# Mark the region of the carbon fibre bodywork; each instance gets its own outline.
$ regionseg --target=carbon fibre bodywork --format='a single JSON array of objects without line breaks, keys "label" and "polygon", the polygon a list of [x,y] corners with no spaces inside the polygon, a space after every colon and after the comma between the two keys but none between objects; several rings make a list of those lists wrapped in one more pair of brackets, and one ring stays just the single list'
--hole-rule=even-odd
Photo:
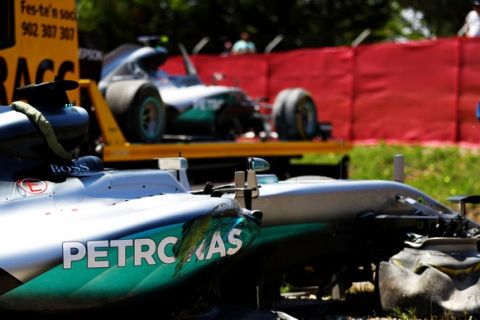
[{"label": "carbon fibre bodywork", "polygon": [[[334,180],[321,177],[299,177],[280,182],[255,173],[268,166],[259,159],[249,159],[247,170],[234,173],[234,184],[215,186],[207,183],[202,190],[192,191],[186,178],[186,161],[162,161],[166,166],[159,170],[104,170],[100,158],[84,157],[71,160],[60,159],[50,146],[52,137],[41,130],[40,137],[34,135],[36,126],[48,126],[57,131],[56,141],[72,152],[78,136],[62,127],[62,123],[73,123],[79,136],[84,132],[85,112],[57,101],[54,106],[42,110],[43,117],[49,122],[0,107],[0,123],[15,123],[0,129],[0,308],[20,310],[71,310],[129,304],[148,299],[168,314],[199,304],[203,307],[217,303],[270,309],[280,297],[280,288],[285,282],[294,287],[316,286],[319,299],[327,294],[341,300],[352,282],[369,280],[376,283],[382,305],[387,311],[397,304],[409,308],[419,301],[432,303],[432,310],[445,310],[460,315],[462,310],[480,314],[480,303],[470,297],[480,295],[477,282],[480,266],[478,249],[479,225],[465,217],[464,210],[457,212],[416,189],[399,182]],[[39,85],[35,90],[65,90],[55,83]],[[432,294],[439,287],[428,284],[442,278],[440,294]],[[479,197],[459,197],[459,202],[478,201]],[[409,283],[421,284],[412,289],[404,286]]]},{"label": "carbon fibre bodywork", "polygon": [[[244,255],[243,261],[229,267],[223,278],[226,287],[246,288],[240,294],[248,293],[248,279],[262,279],[256,282],[262,293],[260,300],[267,305],[282,300],[278,289],[282,284],[301,291],[306,287],[317,286],[316,296],[344,300],[346,292],[353,282],[369,281],[375,284],[382,308],[388,312],[396,308],[417,308],[417,314],[423,316],[448,312],[458,316],[480,313],[480,305],[477,298],[480,294],[479,280],[479,224],[465,217],[465,212],[459,213],[444,205],[420,191],[405,184],[391,181],[369,181],[334,180],[321,177],[298,177],[284,181],[263,184],[259,185],[259,197],[252,200],[251,207],[264,212],[261,232]],[[243,205],[247,204],[238,192],[234,197]],[[232,302],[240,298],[236,293],[229,296]],[[256,268],[248,269],[254,263]]]},{"label": "carbon fibre bodywork", "polygon": [[62,156],[71,153],[82,140],[88,124],[88,114],[84,109],[72,106],[66,100],[65,90],[75,87],[72,83],[61,81],[32,86],[25,90],[37,98],[43,93],[45,100],[38,110],[24,102],[24,109],[18,110],[5,106],[0,108],[0,162],[2,169],[0,177],[0,307],[19,310],[66,310],[101,307],[151,295],[170,295],[186,283],[208,283],[212,277],[205,277],[205,272],[211,272],[249,245],[258,233],[260,220],[249,210],[243,209],[232,199],[211,197],[207,195],[192,195],[168,170],[140,170],[120,171],[104,169],[100,158],[88,156],[70,160]]},{"label": "carbon fibre bodywork", "polygon": [[[232,200],[191,195],[166,171],[153,170],[144,172],[126,171],[108,171],[85,174],[81,177],[69,177],[60,183],[28,177],[1,184],[0,193],[6,196],[0,205],[2,215],[0,227],[0,240],[4,245],[0,253],[0,265],[3,272],[0,276],[0,306],[24,310],[35,309],[46,310],[87,308],[103,306],[150,292],[160,294],[175,287],[194,275],[245,247],[256,235],[256,222]],[[187,225],[195,224],[197,229],[186,230]],[[190,256],[194,250],[199,250],[195,256],[190,262]],[[191,242],[181,251],[184,241]]]}]

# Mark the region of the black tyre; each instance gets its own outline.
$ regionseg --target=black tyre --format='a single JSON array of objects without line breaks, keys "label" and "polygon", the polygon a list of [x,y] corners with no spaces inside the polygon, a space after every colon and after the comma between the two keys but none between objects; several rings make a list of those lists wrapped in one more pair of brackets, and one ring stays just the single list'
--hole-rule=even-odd
[{"label": "black tyre", "polygon": [[131,81],[121,81],[110,84],[106,92],[106,100],[128,140],[135,142],[151,143],[160,141],[165,131],[166,123],[166,109],[157,88],[152,84],[143,80],[133,80]]},{"label": "black tyre", "polygon": [[274,103],[273,108],[274,125],[280,139],[285,140],[309,140],[318,135],[318,126],[316,106],[309,92],[301,88],[295,88],[293,89],[286,89],[280,92],[277,96]]},{"label": "black tyre", "polygon": [[279,136],[280,139],[284,139],[285,135],[286,135],[284,121],[284,112],[286,101],[288,95],[292,89],[285,89],[280,91],[275,98],[272,109],[272,113],[273,125],[275,130]]}]

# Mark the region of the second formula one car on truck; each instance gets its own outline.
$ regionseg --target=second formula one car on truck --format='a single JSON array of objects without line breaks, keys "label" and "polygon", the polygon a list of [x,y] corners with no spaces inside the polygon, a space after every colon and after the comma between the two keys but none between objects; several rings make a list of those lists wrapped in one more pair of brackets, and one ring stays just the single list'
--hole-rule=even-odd
[{"label": "second formula one car on truck", "polygon": [[[328,123],[318,124],[316,104],[309,92],[301,88],[291,88],[281,91],[273,104],[270,117],[266,117],[260,110],[260,103],[249,97],[241,88],[204,84],[200,79],[184,48],[180,46],[187,75],[174,75],[166,73],[161,67],[167,59],[168,53],[163,47],[146,45],[126,44],[119,47],[105,56],[99,86],[116,118],[131,141],[150,142],[171,139],[218,140],[231,140],[247,132],[252,132],[267,139],[272,136],[270,127],[274,124],[278,137],[283,140],[309,140],[315,137],[329,138],[331,129]],[[141,40],[147,43],[154,41],[155,37],[147,37]]]},{"label": "second formula one car on truck", "polygon": [[251,157],[244,171],[235,171],[233,183],[218,186],[208,183],[198,190],[191,190],[187,177],[185,159],[161,159],[161,170],[131,170],[121,171],[104,169],[100,160],[94,157],[73,158],[72,152],[86,134],[89,115],[85,110],[68,104],[65,91],[77,85],[69,80],[24,87],[19,93],[28,101],[0,107],[0,254],[0,309],[55,311],[116,307],[152,303],[159,317],[190,318],[220,315],[222,306],[262,310],[282,309],[281,289],[286,283],[292,288],[305,287],[314,288],[319,303],[326,296],[341,299],[352,282],[369,280],[375,283],[382,309],[413,308],[428,315],[445,311],[460,316],[480,313],[479,293],[480,255],[478,251],[479,225],[465,216],[465,203],[480,202],[479,196],[459,197],[452,199],[462,205],[459,213],[418,190],[398,182],[334,180],[310,175],[278,182],[273,175],[261,175],[256,173],[269,168],[267,162]]}]

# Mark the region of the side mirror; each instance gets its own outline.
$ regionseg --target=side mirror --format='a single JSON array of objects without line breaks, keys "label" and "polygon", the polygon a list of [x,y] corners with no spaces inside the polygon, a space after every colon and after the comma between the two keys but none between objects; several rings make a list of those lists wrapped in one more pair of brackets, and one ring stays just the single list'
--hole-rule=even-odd
[{"label": "side mirror", "polygon": [[235,187],[236,191],[235,198],[243,198],[244,204],[247,209],[252,209],[252,199],[258,198],[260,193],[259,190],[256,173],[265,171],[270,169],[270,165],[265,159],[259,158],[250,157],[247,159],[246,182],[246,188],[245,185],[245,172],[241,171],[235,172]]},{"label": "side mirror", "polygon": [[251,170],[255,172],[261,172],[266,171],[270,169],[270,165],[269,162],[264,159],[260,158],[249,157],[247,160],[248,164],[248,166],[247,170]]}]

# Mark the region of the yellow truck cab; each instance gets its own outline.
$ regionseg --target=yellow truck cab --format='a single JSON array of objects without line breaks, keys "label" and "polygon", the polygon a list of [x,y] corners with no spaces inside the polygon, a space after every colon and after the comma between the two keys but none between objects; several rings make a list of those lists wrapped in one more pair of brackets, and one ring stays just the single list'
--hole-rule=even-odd
[{"label": "yellow truck cab", "polygon": [[[77,18],[74,0],[67,0],[46,2],[41,0],[1,0],[0,6],[0,103],[4,105],[9,103],[16,99],[15,94],[15,88],[34,83],[39,83],[52,80],[56,77],[62,79],[79,80],[79,72],[77,28]],[[70,98],[78,101],[78,91],[77,95],[73,94]]]},{"label": "yellow truck cab", "polygon": [[[96,150],[106,163],[112,166],[127,165],[131,167],[143,164],[157,158],[182,156],[188,158],[194,167],[196,161],[200,164],[199,168],[204,168],[205,162],[209,166],[215,162],[224,164],[251,156],[259,156],[267,158],[288,173],[295,171],[290,163],[290,159],[299,157],[308,153],[334,153],[345,154],[352,148],[348,142],[331,140],[299,141],[263,141],[259,140],[245,141],[205,142],[169,142],[149,143],[131,142],[127,140],[109,106],[98,88],[95,80],[80,78],[79,47],[77,24],[76,4],[75,0],[54,0],[47,2],[40,0],[1,0],[0,5],[0,105],[6,105],[17,99],[15,89],[29,84],[46,82],[56,79],[74,80],[80,82],[80,89],[67,92],[73,104],[87,108],[94,123],[90,125],[98,130],[101,138],[91,136],[90,144],[96,143]],[[340,178],[346,177],[347,173],[348,157],[344,156],[334,167],[333,175]],[[319,171],[320,165],[307,166],[308,171],[300,171],[300,173],[325,173]]]}]

